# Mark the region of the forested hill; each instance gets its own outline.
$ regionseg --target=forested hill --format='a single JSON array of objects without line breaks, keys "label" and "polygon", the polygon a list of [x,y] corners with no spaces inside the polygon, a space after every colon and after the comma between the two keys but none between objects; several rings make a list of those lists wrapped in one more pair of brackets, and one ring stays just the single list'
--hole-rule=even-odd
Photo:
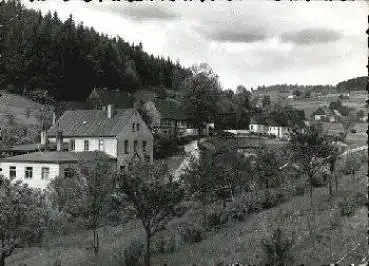
[{"label": "forested hill", "polygon": [[24,8],[18,1],[0,1],[0,52],[1,56],[0,65],[0,89],[5,89],[18,93],[38,89],[45,89],[53,96],[61,100],[84,100],[88,95],[93,87],[106,87],[110,89],[117,89],[131,91],[143,88],[157,90],[171,89],[176,91],[183,79],[192,73],[187,69],[183,68],[179,63],[173,63],[170,59],[155,57],[143,51],[142,44],[130,44],[119,37],[111,38],[97,32],[92,28],[85,27],[82,23],[76,24],[71,16],[66,21],[62,22],[56,13],[42,16],[40,12]]},{"label": "forested hill", "polygon": [[361,91],[366,90],[367,83],[368,81],[368,77],[362,76],[364,77],[358,77],[354,78],[344,81],[341,82],[336,85],[338,91]]}]

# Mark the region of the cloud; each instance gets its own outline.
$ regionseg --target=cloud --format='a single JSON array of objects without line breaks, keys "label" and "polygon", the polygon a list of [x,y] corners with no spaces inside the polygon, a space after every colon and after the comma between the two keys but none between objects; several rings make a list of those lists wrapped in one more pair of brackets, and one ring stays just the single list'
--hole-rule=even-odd
[{"label": "cloud", "polygon": [[180,16],[179,14],[156,6],[148,5],[138,7],[122,8],[118,8],[115,6],[109,5],[111,6],[107,6],[110,12],[120,15],[126,16],[131,19],[135,21],[154,20],[173,20],[179,18]]},{"label": "cloud", "polygon": [[281,35],[281,41],[284,42],[291,42],[298,45],[304,45],[317,44],[333,42],[337,41],[343,36],[337,31],[329,29],[317,28],[311,28],[309,29],[305,29],[298,31],[288,32]]}]

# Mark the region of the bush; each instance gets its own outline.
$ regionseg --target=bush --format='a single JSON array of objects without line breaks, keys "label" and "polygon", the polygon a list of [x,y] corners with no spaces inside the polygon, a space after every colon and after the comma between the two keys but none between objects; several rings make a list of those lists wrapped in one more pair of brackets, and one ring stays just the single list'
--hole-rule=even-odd
[{"label": "bush", "polygon": [[293,237],[289,238],[285,236],[280,228],[273,231],[272,237],[268,239],[264,239],[261,244],[262,248],[264,251],[266,256],[267,264],[271,266],[292,265],[293,259],[291,252],[292,247],[295,241]]},{"label": "bush", "polygon": [[269,190],[266,190],[264,193],[264,199],[262,203],[262,207],[265,209],[271,208],[277,205],[278,204],[278,200],[276,196],[272,194]]},{"label": "bush", "polygon": [[355,201],[353,198],[349,197],[345,197],[345,199],[341,202],[339,204],[340,212],[342,216],[353,216],[355,213]]},{"label": "bush", "polygon": [[213,207],[212,209],[206,211],[203,217],[203,219],[202,224],[206,231],[210,231],[214,229],[219,230],[222,226],[228,222],[228,216],[226,212],[224,210],[226,209],[220,208],[218,209]]},{"label": "bush", "polygon": [[355,196],[354,197],[354,201],[357,206],[368,206],[368,194],[366,193],[361,192],[357,192]]},{"label": "bush", "polygon": [[188,223],[180,223],[182,224],[178,224],[176,229],[181,236],[184,242],[192,244],[192,243],[196,243],[202,241],[203,239],[203,234],[201,230],[196,226],[192,224]]},{"label": "bush", "polygon": [[353,130],[352,128],[350,132],[353,134],[357,133],[357,130],[353,128]]},{"label": "bush", "polygon": [[172,233],[168,231],[162,231],[154,236],[152,240],[153,251],[159,253],[170,253],[175,251],[176,247],[175,235]]},{"label": "bush", "polygon": [[143,256],[144,248],[144,244],[141,242],[137,240],[135,240],[131,242],[130,246],[126,249],[124,251],[124,265],[127,266],[137,266],[142,264],[142,260],[141,259]]},{"label": "bush", "polygon": [[293,194],[300,196],[300,195],[304,195],[305,193],[305,185],[303,184],[297,184],[295,187],[295,193]]},{"label": "bush", "polygon": [[154,158],[156,159],[160,159],[165,158],[172,155],[176,153],[180,150],[178,146],[178,140],[173,136],[169,137],[160,135],[155,135],[154,140]]}]

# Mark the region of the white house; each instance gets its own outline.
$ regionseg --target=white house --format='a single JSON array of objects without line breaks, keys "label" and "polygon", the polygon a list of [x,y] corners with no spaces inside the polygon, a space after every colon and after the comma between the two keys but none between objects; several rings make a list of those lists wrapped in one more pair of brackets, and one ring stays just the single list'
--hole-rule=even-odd
[{"label": "white house", "polygon": [[287,127],[275,125],[265,125],[259,122],[257,122],[253,119],[251,119],[249,127],[249,131],[251,132],[258,133],[262,133],[271,135],[275,135],[276,137],[281,138],[286,137],[289,133],[289,128]]},{"label": "white house", "polygon": [[101,151],[112,157],[117,159],[117,168],[122,169],[127,168],[129,160],[134,157],[138,157],[147,162],[153,163],[153,136],[151,131],[138,112],[134,109],[125,109],[113,110],[112,105],[108,105],[105,110],[82,110],[66,111],[60,118],[57,123],[48,130],[42,142],[57,142],[57,138],[61,138],[60,143],[67,143],[69,147],[69,151],[75,152],[92,151]]},{"label": "white house", "polygon": [[[21,181],[28,184],[31,188],[45,189],[51,180],[58,176],[69,177],[73,172],[73,168],[75,167],[79,160],[92,161],[96,159],[96,152],[85,152],[81,153],[71,152],[53,151],[55,152],[37,152],[15,156],[5,158],[1,159],[0,166],[0,174],[8,178]],[[110,159],[114,161],[114,158]]]},{"label": "white house", "polygon": [[288,95],[288,97],[286,98],[290,99],[294,99],[294,95]]}]

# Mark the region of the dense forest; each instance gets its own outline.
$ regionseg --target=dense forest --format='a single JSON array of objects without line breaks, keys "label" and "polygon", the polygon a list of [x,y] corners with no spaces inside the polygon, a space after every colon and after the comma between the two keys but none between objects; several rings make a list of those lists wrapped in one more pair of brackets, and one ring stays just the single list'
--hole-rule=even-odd
[{"label": "dense forest", "polygon": [[94,87],[104,87],[129,91],[134,91],[142,88],[154,90],[178,90],[182,81],[191,74],[190,70],[183,67],[178,62],[174,63],[169,58],[155,57],[145,52],[141,43],[137,44],[130,44],[119,37],[111,38],[79,23],[77,25],[71,16],[64,22],[60,20],[57,13],[49,13],[44,16],[39,12],[25,8],[18,0],[0,1],[0,89],[6,89],[13,92],[22,94],[36,89],[47,90],[50,95],[60,100],[84,100]]},{"label": "dense forest", "polygon": [[338,83],[336,87],[339,92],[354,91],[361,91],[366,90],[367,83],[368,81],[368,77],[362,76],[364,77],[358,77],[354,78]]}]

